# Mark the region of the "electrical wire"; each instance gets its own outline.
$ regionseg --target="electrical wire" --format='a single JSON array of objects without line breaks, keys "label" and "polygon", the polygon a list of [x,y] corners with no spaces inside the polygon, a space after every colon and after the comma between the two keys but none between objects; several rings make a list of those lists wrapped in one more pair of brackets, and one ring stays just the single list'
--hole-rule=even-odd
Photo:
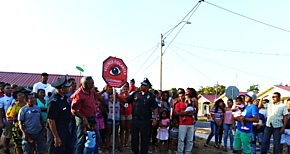
[{"label": "electrical wire", "polygon": [[192,45],[186,44],[175,42],[172,43],[177,44],[178,44],[186,46],[190,46],[192,47],[205,49],[212,50],[220,51],[229,52],[240,53],[253,54],[264,55],[279,56],[290,56],[290,54],[286,54],[272,53],[261,53],[253,52],[239,51],[233,50],[221,49],[215,48],[205,47]]},{"label": "electrical wire", "polygon": [[[174,37],[166,47],[163,53],[162,54],[162,55],[165,54],[165,53],[167,49],[170,45],[175,39],[184,27],[186,23],[183,24],[183,25]],[[196,6],[195,9],[196,10],[193,10],[192,14],[190,16],[187,20],[188,21],[192,16],[198,8],[199,7],[201,3],[200,2],[202,1],[199,1]],[[165,40],[165,39],[166,38],[162,39]]]},{"label": "electrical wire", "polygon": [[230,69],[241,72],[255,76],[266,78],[275,80],[284,81],[290,82],[289,80],[280,79],[269,77],[256,74],[252,73],[237,69],[221,64],[210,60],[194,54],[185,50],[180,48],[173,45],[172,46],[180,50],[190,54],[201,59],[205,60],[218,65],[225,67],[229,69]]},{"label": "electrical wire", "polygon": [[134,61],[134,60],[138,60],[136,59],[138,58],[146,53],[150,51],[152,51],[152,49],[153,49],[161,43],[158,42],[157,44],[152,47],[152,48],[141,54],[136,57],[135,58],[128,62],[126,63],[128,64]]},{"label": "electrical wire", "polygon": [[145,71],[144,69],[142,73],[140,73],[137,77],[136,75],[136,79],[138,77],[150,67],[160,56],[159,56],[153,61],[151,61],[153,62],[149,64],[145,69]]},{"label": "electrical wire", "polygon": [[[201,1],[198,1],[198,2],[187,14],[179,23],[169,30],[162,35],[164,35],[164,39],[166,39],[166,37],[168,37],[174,30],[176,28],[182,23],[183,23],[184,19],[194,10],[197,5],[201,3]],[[165,36],[168,32],[169,34],[166,36]]]},{"label": "electrical wire", "polygon": [[183,58],[174,50],[170,47],[171,50],[178,56],[186,63],[195,70],[202,75],[208,79],[214,82],[217,82],[215,81],[204,74],[194,67]]},{"label": "electrical wire", "polygon": [[140,67],[134,74],[132,77],[134,77],[136,74],[144,65],[153,54],[159,46],[156,46],[156,47],[150,55]]},{"label": "electrical wire", "polygon": [[234,14],[248,19],[262,24],[269,26],[273,28],[275,28],[283,31],[288,32],[290,33],[290,31],[276,26],[269,24],[266,23],[252,18],[246,16],[232,11],[219,6],[206,1],[202,1],[204,2],[211,5],[221,9],[229,12]]}]

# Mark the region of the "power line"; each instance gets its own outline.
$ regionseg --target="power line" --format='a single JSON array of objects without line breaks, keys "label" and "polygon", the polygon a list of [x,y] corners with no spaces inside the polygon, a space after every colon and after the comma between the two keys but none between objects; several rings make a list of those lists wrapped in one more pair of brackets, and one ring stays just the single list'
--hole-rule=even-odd
[{"label": "power line", "polygon": [[156,46],[156,47],[150,55],[140,67],[135,73],[132,77],[134,77],[137,72],[142,68],[147,61],[153,54],[159,46]]},{"label": "power line", "polygon": [[203,2],[207,2],[206,3],[221,9],[237,15],[248,19],[262,24],[275,28],[283,31],[288,32],[290,33],[290,31],[276,26],[271,25],[261,21],[254,19],[238,13],[232,11],[219,6],[206,1]]},{"label": "power line", "polygon": [[180,50],[188,53],[194,56],[210,62],[216,64],[227,68],[230,69],[241,72],[255,76],[266,78],[275,80],[284,81],[290,82],[289,80],[280,79],[269,77],[256,74],[252,73],[237,69],[221,64],[207,59],[200,56],[194,54],[185,50],[180,48],[173,45],[172,46]]},{"label": "power line", "polygon": [[174,42],[172,43],[177,44],[188,46],[191,46],[192,47],[205,49],[212,50],[220,51],[229,52],[239,53],[254,54],[265,55],[284,56],[290,56],[290,54],[286,54],[272,53],[261,53],[253,52],[239,51],[233,50],[221,49],[215,48],[205,47],[192,45],[180,43]]},{"label": "power line", "polygon": [[137,58],[141,56],[150,51],[160,44],[159,41],[157,44],[152,47],[152,48],[141,54],[136,57],[130,61],[126,63],[128,64],[135,60],[137,60]]},{"label": "power line", "polygon": [[[145,69],[145,70],[142,71],[145,72],[157,59],[161,56],[159,56],[153,61],[151,61],[153,62],[149,64]],[[136,75],[136,78],[142,74],[141,72],[137,77]],[[136,73],[135,72],[135,74],[136,74]]]},{"label": "power line", "polygon": [[[174,37],[167,46],[162,54],[162,55],[165,54],[165,53],[167,49],[170,45],[175,39],[184,27],[186,24],[185,22],[183,25]],[[198,8],[200,6],[201,2],[200,0],[194,8],[195,8],[195,9],[187,20],[188,21],[192,16]],[[164,40],[167,38],[162,39]]]},{"label": "power line", "polygon": [[178,56],[186,63],[195,70],[202,75],[208,79],[214,82],[215,82],[215,81],[204,74],[198,70],[189,63],[183,58],[174,50],[170,47],[171,50]]},{"label": "power line", "polygon": [[[197,5],[201,3],[201,1],[198,1],[198,2],[187,14],[179,23],[169,30],[163,34],[165,37],[164,39],[166,39],[174,30],[176,28],[180,25],[189,14],[194,10]],[[168,32],[169,34],[166,36],[165,36]]]}]

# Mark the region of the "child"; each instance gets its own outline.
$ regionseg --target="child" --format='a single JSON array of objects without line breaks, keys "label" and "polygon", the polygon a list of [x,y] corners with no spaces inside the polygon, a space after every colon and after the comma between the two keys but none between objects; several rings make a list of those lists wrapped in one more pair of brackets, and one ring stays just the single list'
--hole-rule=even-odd
[{"label": "child", "polygon": [[[103,148],[105,148],[106,144],[105,140],[106,136],[105,136],[106,134],[104,133],[105,125],[103,116],[103,112],[101,111],[105,111],[104,105],[102,105],[102,103],[98,100],[97,99],[96,108],[96,120],[98,128],[100,135],[101,135],[102,143]],[[100,149],[99,152],[101,152]]]},{"label": "child", "polygon": [[131,95],[132,93],[136,91],[135,80],[133,79],[131,79],[130,82],[129,94]]},{"label": "child", "polygon": [[[110,153],[111,151],[110,145],[110,141],[112,133],[113,125],[113,102],[114,98],[113,93],[110,93],[109,96],[109,103],[105,104],[108,106],[109,110],[107,124],[107,153]],[[119,102],[116,102],[115,105],[115,141],[117,149],[112,149],[116,151],[122,152],[121,145],[120,147],[119,141],[118,132],[120,124],[120,107],[122,107],[125,111],[125,107]]]},{"label": "child", "polygon": [[[190,111],[195,111],[195,109],[193,105],[193,103],[195,102],[191,101],[192,96],[191,98],[191,94],[187,94],[185,95],[186,101],[188,105],[185,111],[185,112]],[[195,117],[193,114],[192,118],[194,119],[193,124],[194,126],[195,122]],[[182,122],[185,122],[186,118],[186,116],[184,116]]]},{"label": "child", "polygon": [[[236,120],[238,121],[236,117],[244,116],[242,114],[242,113],[244,109],[244,105],[242,103],[242,99],[241,97],[237,97],[236,99],[236,103],[237,104],[233,105],[232,110],[233,113],[232,113],[235,119]],[[250,129],[246,127],[244,123],[244,121],[240,121],[242,125],[241,129],[245,130],[249,130]]]},{"label": "child", "polygon": [[[174,154],[175,153],[177,153],[177,149],[178,133],[179,133],[178,126],[179,128],[178,123],[178,119],[179,118],[175,117],[172,122],[171,128],[169,130],[169,149],[172,149],[168,151],[168,153],[171,153],[172,152],[174,147]],[[173,148],[172,148],[172,144],[173,146]]]},{"label": "child", "polygon": [[96,138],[95,140],[96,136],[95,132],[96,128],[97,130],[96,121],[89,121],[88,123],[88,127],[86,133],[87,137],[86,135],[86,141],[84,150],[84,154],[94,154],[96,142]]},{"label": "child", "polygon": [[[168,114],[167,110],[162,110],[161,114],[160,112],[160,117],[159,126],[160,128],[156,138],[160,140],[160,146],[159,144],[160,149],[160,153],[165,153],[165,150],[167,150],[167,142],[169,135],[167,127],[169,126],[169,122],[170,122],[169,118],[169,114]],[[163,148],[161,147],[164,146]]]}]

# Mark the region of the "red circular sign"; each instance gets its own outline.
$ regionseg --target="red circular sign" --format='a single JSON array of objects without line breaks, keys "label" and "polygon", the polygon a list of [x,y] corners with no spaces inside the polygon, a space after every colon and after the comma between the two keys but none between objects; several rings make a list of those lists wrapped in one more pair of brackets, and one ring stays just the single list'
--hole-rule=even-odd
[{"label": "red circular sign", "polygon": [[112,87],[115,87],[120,88],[126,81],[127,83],[127,67],[123,61],[124,60],[117,58],[109,56],[103,63],[103,69],[102,76],[106,83]]}]

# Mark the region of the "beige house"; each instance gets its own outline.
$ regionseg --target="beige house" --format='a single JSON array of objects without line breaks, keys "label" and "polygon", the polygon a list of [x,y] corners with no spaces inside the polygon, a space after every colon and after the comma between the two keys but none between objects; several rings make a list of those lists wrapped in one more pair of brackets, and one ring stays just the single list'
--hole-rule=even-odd
[{"label": "beige house", "polygon": [[219,95],[211,95],[201,94],[199,95],[200,97],[198,101],[199,103],[199,109],[198,116],[205,116],[209,114],[210,110],[210,106],[212,106],[216,99],[217,98],[221,96]]}]

